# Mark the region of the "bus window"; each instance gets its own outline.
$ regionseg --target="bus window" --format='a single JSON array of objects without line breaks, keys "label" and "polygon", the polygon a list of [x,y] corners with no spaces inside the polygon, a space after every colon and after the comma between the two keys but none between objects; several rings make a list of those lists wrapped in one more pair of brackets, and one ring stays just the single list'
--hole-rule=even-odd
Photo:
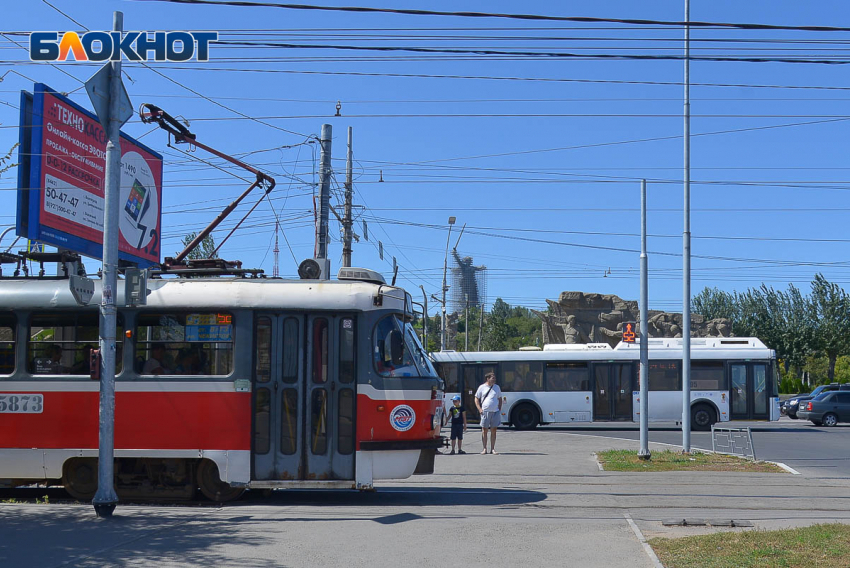
[{"label": "bus window", "polygon": [[649,366],[649,382],[648,386],[650,391],[676,391],[682,389],[681,384],[680,363],[677,361],[650,361]]},{"label": "bus window", "polygon": [[586,363],[548,363],[546,369],[546,390],[554,392],[567,391],[590,391],[589,378],[589,371]]},{"label": "bus window", "polygon": [[[50,314],[37,314],[32,316],[30,323],[27,356],[28,371],[33,374],[42,375],[90,375],[90,351],[99,348],[99,316],[97,312],[58,312]],[[121,355],[123,342],[123,319],[119,313],[116,332],[116,352]],[[122,368],[122,358],[119,354],[116,358],[116,374],[120,373]]]},{"label": "bus window", "polygon": [[[143,375],[226,376],[233,371],[233,323],[231,314],[210,312],[177,314],[143,313],[138,315],[136,329],[136,344],[135,371]],[[258,342],[262,337],[262,318],[258,323]],[[258,359],[258,371],[262,362]]]},{"label": "bus window", "polygon": [[728,390],[725,373],[725,366],[723,361],[692,361],[690,379],[692,389],[705,391],[708,390]]},{"label": "bus window", "polygon": [[454,363],[439,363],[435,365],[438,373],[445,383],[445,392],[458,392],[458,365]]},{"label": "bus window", "polygon": [[11,314],[2,314],[0,317],[0,375],[9,375],[13,373],[15,369],[15,325],[16,327],[15,317]]},{"label": "bus window", "polygon": [[504,392],[525,392],[538,391],[542,390],[543,362],[506,362],[501,364],[501,376],[499,379],[499,385]]}]

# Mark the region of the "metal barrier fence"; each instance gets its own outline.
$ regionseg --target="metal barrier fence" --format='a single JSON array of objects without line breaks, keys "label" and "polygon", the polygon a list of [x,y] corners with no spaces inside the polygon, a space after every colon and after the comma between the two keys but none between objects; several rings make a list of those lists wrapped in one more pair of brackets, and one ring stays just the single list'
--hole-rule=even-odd
[{"label": "metal barrier fence", "polygon": [[749,427],[745,428],[731,428],[717,427],[712,424],[712,450],[717,453],[721,453],[740,456],[756,460],[756,456],[751,431]]}]

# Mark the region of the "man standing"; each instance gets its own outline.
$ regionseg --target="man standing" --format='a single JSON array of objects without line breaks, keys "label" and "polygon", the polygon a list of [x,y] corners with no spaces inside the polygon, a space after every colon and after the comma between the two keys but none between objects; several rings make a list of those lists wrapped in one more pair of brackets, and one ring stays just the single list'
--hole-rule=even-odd
[{"label": "man standing", "polygon": [[495,451],[496,431],[501,421],[500,417],[502,404],[501,390],[496,383],[496,378],[495,373],[491,372],[485,375],[485,383],[480,386],[477,391],[475,397],[475,403],[480,413],[481,417],[482,436],[483,450],[480,454],[487,454],[487,438],[488,430],[490,433],[490,454],[499,454]]}]

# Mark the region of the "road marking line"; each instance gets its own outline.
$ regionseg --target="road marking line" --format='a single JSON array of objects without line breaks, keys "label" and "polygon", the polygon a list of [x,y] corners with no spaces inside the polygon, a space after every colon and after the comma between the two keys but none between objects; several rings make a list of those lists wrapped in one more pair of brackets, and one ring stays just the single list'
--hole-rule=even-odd
[{"label": "road marking line", "polygon": [[794,475],[802,475],[800,472],[781,462],[768,462],[766,463],[771,463]]},{"label": "road marking line", "polygon": [[660,561],[650,545],[649,545],[641,531],[633,520],[628,512],[624,512],[624,517],[626,520],[645,551],[649,557],[655,568],[664,568],[664,565]]}]

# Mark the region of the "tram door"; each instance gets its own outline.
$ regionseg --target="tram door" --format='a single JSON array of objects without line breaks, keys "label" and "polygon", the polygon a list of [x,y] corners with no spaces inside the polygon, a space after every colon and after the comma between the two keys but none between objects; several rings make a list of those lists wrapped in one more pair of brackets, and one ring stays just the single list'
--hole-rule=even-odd
[{"label": "tram door", "polygon": [[594,380],[593,421],[622,420],[632,420],[632,397],[633,387],[632,382],[633,372],[632,363],[594,364]]},{"label": "tram door", "polygon": [[[467,413],[467,420],[471,423],[480,420],[480,414],[475,403],[475,395],[479,386],[484,383],[484,379],[485,375],[491,372],[496,372],[496,366],[491,364],[489,365],[475,364],[473,365],[461,365],[461,381],[459,386],[463,404]],[[499,377],[497,372],[497,385]]]},{"label": "tram door", "polygon": [[353,316],[328,315],[310,316],[278,314],[257,314],[255,326],[253,480],[321,480],[354,478],[355,320]]},{"label": "tram door", "polygon": [[729,369],[731,381],[730,404],[730,419],[769,419],[769,397],[772,389],[768,388],[770,376],[768,372],[768,366],[763,363],[729,363]]}]

